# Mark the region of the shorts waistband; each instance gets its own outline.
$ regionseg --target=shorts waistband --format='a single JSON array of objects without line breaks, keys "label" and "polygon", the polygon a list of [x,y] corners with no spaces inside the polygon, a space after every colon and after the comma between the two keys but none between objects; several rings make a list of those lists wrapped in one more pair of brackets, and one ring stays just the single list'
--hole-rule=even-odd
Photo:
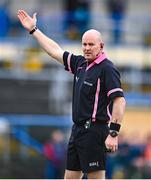
[{"label": "shorts waistband", "polygon": [[100,124],[105,125],[106,124],[107,126],[108,122],[107,120],[97,120],[93,121],[92,119],[87,119],[87,120],[80,122],[73,123],[78,126],[82,126],[88,123],[93,124],[99,124],[102,125]]}]

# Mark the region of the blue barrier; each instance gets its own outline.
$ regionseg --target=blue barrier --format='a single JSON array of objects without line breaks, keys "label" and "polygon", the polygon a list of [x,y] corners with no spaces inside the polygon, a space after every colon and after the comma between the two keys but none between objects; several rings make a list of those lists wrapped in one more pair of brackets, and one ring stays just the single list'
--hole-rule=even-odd
[{"label": "blue barrier", "polygon": [[0,117],[1,118],[4,120],[6,120],[11,125],[29,126],[48,126],[65,127],[71,127],[72,125],[72,121],[70,116],[60,116],[44,115],[32,115],[10,114],[1,114]]},{"label": "blue barrier", "polygon": [[34,149],[36,151],[41,154],[43,154],[43,145],[35,139],[29,135],[26,131],[26,130],[19,128],[18,128],[14,126],[12,128],[12,135],[23,144],[29,147],[30,148]]},{"label": "blue barrier", "polygon": [[151,106],[151,93],[147,93],[149,94],[145,93],[146,94],[135,92],[131,92],[133,93],[125,93],[125,97],[127,102],[127,106],[131,106],[140,107],[144,106],[145,107]]}]

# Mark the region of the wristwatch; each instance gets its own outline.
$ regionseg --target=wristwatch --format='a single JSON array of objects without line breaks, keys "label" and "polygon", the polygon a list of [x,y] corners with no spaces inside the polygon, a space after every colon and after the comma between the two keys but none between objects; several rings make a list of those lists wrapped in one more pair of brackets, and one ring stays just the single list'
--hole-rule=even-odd
[{"label": "wristwatch", "polygon": [[113,137],[117,137],[119,133],[118,132],[114,130],[110,130],[109,133],[110,136]]}]

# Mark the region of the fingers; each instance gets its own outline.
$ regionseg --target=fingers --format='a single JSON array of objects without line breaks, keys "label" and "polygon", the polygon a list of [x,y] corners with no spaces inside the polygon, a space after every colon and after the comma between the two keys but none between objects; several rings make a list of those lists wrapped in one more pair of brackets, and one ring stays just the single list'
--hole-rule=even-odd
[{"label": "fingers", "polygon": [[33,15],[33,19],[35,23],[37,22],[37,18],[36,17],[37,13],[34,13]]},{"label": "fingers", "polygon": [[25,18],[30,17],[24,10],[19,10],[18,13],[18,18],[21,20],[19,21],[23,21]]},{"label": "fingers", "polygon": [[21,9],[20,11],[19,9],[18,13],[18,17],[21,22],[23,22],[23,21],[26,16]]},{"label": "fingers", "polygon": [[33,19],[37,19],[36,18],[37,13],[34,13],[33,15]]},{"label": "fingers", "polygon": [[113,146],[112,149],[113,152],[117,151],[118,147],[117,146]]},{"label": "fingers", "polygon": [[28,17],[27,16],[24,12],[23,10],[21,11],[20,12],[21,16],[24,18]]},{"label": "fingers", "polygon": [[21,10],[22,15],[25,17],[30,16],[23,10]]},{"label": "fingers", "polygon": [[118,150],[118,146],[114,145],[112,146],[107,146],[106,149],[107,147],[107,152],[114,152]]},{"label": "fingers", "polygon": [[19,10],[18,12],[18,16],[19,15],[23,18],[28,17],[26,16],[30,16],[23,10]]},{"label": "fingers", "polygon": [[108,135],[105,141],[105,145],[107,149],[111,152],[113,152],[117,151],[118,147],[118,138],[116,137],[114,138],[109,135],[109,137]]},{"label": "fingers", "polygon": [[22,22],[22,18],[18,13],[18,17],[21,22]]}]

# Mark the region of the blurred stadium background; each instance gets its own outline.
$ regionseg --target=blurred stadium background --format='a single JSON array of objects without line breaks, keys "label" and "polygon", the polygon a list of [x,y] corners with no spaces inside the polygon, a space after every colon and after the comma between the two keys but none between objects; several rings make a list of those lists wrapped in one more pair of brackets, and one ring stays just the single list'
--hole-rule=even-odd
[{"label": "blurred stadium background", "polygon": [[[120,142],[119,151],[113,155],[108,155],[107,174],[107,178],[151,178],[151,72],[151,0],[125,0],[123,5],[121,0],[118,0],[120,13],[124,13],[114,19],[110,12],[113,6],[107,7],[107,0],[32,0],[28,1],[24,0],[1,0],[0,3],[0,178],[42,178],[61,178],[63,173],[64,165],[62,162],[64,159],[64,151],[66,150],[62,144],[66,145],[72,123],[71,116],[72,86],[72,79],[71,75],[64,71],[63,67],[46,55],[36,42],[20,25],[17,18],[17,13],[18,9],[24,9],[32,15],[33,12],[37,12],[38,22],[38,27],[49,36],[57,41],[62,47],[76,54],[82,53],[81,50],[80,37],[84,30],[91,28],[95,28],[101,32],[105,43],[105,50],[110,58],[117,66],[121,73],[122,85],[125,91],[125,95],[127,102],[127,106],[120,137]],[[54,132],[59,135],[53,135]],[[61,146],[58,145],[58,141]]]}]

